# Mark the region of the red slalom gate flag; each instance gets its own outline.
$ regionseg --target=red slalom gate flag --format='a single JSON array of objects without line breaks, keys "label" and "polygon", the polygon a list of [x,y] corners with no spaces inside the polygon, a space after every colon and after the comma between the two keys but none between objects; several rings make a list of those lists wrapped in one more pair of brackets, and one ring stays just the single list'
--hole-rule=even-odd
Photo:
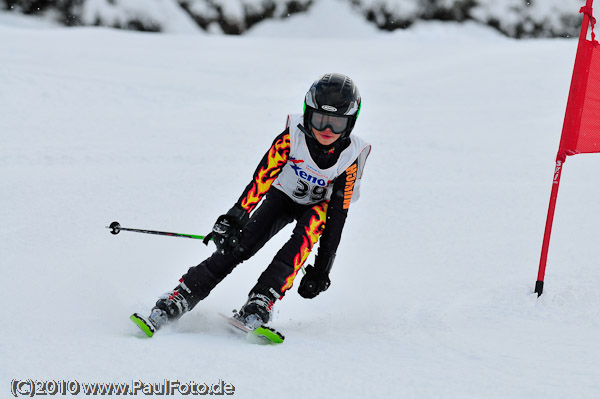
[{"label": "red slalom gate flag", "polygon": [[[592,0],[587,0],[586,5],[580,9],[580,13],[584,13],[567,105],[559,149],[557,155],[553,183],[550,200],[535,291],[540,296],[543,291],[544,279],[551,231],[562,168],[567,156],[583,153],[593,153],[600,152],[600,45],[595,37],[594,28],[596,21],[593,15]],[[587,39],[588,29],[591,24],[591,40]]]}]

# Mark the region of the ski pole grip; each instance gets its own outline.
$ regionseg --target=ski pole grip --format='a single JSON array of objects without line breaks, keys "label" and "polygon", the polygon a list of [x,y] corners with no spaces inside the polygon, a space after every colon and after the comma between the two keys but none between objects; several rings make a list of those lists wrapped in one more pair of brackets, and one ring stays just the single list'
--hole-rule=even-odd
[{"label": "ski pole grip", "polygon": [[120,231],[120,225],[118,222],[114,221],[109,226],[109,227],[111,234],[115,235],[119,233]]}]

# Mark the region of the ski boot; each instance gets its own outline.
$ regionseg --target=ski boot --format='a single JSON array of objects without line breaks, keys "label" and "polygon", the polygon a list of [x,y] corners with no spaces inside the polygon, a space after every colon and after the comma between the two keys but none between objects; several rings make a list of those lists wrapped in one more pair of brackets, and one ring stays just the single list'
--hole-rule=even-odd
[{"label": "ski boot", "polygon": [[245,305],[239,311],[235,311],[229,321],[235,328],[244,332],[250,337],[257,337],[261,343],[278,344],[283,342],[285,338],[283,334],[273,328],[265,325],[272,319],[273,306],[276,299],[282,298],[278,293],[271,289],[265,289],[259,286],[252,290]]},{"label": "ski boot", "polygon": [[142,316],[135,312],[130,318],[148,337],[152,337],[157,330],[167,323],[175,321],[194,307],[198,303],[200,299],[195,296],[181,279],[179,284],[176,288],[169,292],[160,296],[154,307],[152,308],[150,316],[146,317]]},{"label": "ski boot", "polygon": [[250,330],[254,330],[259,327],[268,323],[272,318],[273,306],[277,297],[275,292],[270,292],[273,290],[265,289],[262,287],[255,287],[250,293],[247,301],[241,309],[233,314],[233,318],[241,323]]}]

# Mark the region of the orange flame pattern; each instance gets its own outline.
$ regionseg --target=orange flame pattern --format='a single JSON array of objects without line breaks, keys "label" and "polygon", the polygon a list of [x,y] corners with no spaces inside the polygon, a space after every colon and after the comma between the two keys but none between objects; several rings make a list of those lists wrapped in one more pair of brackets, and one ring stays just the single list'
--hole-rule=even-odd
[{"label": "orange flame pattern", "polygon": [[323,202],[312,207],[312,211],[316,214],[311,217],[309,224],[305,228],[305,233],[303,236],[303,242],[298,253],[294,258],[294,270],[292,274],[286,278],[286,282],[281,288],[281,292],[283,293],[292,287],[294,279],[308,257],[313,247],[318,241],[324,229],[325,225],[328,204],[327,202]]},{"label": "orange flame pattern", "polygon": [[241,202],[241,206],[249,213],[253,210],[270,188],[273,182],[277,177],[283,167],[287,163],[290,146],[290,135],[286,134],[273,144],[267,154],[267,163],[256,174],[251,188]]}]

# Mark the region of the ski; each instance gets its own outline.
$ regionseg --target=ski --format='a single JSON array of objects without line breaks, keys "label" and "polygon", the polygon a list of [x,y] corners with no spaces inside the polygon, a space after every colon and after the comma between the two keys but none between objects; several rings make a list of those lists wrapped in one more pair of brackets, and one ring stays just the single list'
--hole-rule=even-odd
[{"label": "ski", "polygon": [[138,314],[139,313],[135,313],[130,316],[130,320],[137,326],[139,327],[141,331],[145,333],[148,337],[153,337],[153,336],[156,331],[156,329],[149,319]]},{"label": "ski", "polygon": [[[281,333],[273,328],[263,325],[253,330],[249,328],[234,318],[220,313],[218,314],[226,319],[231,326],[235,327],[238,331],[242,332],[248,336],[254,336],[259,338],[263,343],[274,344],[279,344],[283,342],[285,338]],[[142,316],[137,313],[130,315],[130,319],[147,337],[151,338],[156,333],[157,329],[151,321],[146,317]]]},{"label": "ski", "polygon": [[229,324],[239,331],[244,333],[248,336],[254,336],[260,338],[264,343],[273,344],[278,344],[283,343],[285,338],[283,334],[282,334],[274,328],[263,325],[255,329],[251,329],[249,328],[239,321],[232,317],[220,313],[218,314],[227,320]]}]

